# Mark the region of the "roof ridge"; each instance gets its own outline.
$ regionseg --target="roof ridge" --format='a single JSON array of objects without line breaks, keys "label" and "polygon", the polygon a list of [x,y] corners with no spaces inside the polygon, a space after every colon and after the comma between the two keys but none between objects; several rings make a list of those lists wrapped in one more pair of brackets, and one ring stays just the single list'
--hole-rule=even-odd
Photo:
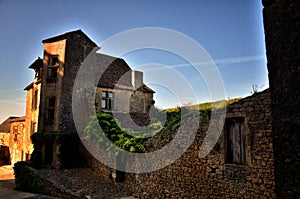
[{"label": "roof ridge", "polygon": [[63,34],[58,35],[42,40],[42,43],[49,43],[59,40],[66,39],[69,35],[76,34],[74,33],[80,34],[86,38],[96,46],[98,45],[84,33],[81,29],[76,29],[78,30],[75,30],[63,33]]}]

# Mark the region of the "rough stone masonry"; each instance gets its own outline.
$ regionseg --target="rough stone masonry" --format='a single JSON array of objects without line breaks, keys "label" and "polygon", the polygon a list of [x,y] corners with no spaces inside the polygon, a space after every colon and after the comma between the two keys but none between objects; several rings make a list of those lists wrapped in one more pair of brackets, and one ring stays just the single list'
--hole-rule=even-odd
[{"label": "rough stone masonry", "polygon": [[272,134],[273,140],[276,189],[276,194],[277,198],[300,198],[300,113],[300,94],[299,90],[300,86],[300,36],[299,32],[300,28],[300,0],[263,0],[264,9],[263,12],[267,58],[268,62],[267,65],[269,73],[269,80],[271,96],[272,122]]}]

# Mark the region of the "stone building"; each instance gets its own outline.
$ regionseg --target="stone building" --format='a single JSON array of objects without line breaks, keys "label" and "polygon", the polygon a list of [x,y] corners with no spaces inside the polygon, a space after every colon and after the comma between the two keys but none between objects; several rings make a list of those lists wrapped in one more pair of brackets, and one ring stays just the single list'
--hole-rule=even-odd
[{"label": "stone building", "polygon": [[30,135],[26,135],[26,127],[25,116],[16,118],[10,120],[10,130],[9,147],[11,160],[11,164],[14,165],[16,162],[21,161],[29,160],[33,150],[33,147],[30,140]]},{"label": "stone building", "polygon": [[10,159],[11,161],[9,148],[10,140],[10,121],[13,119],[18,118],[16,117],[10,116],[12,117],[8,117],[5,121],[0,124],[0,165],[3,164],[10,164]]},{"label": "stone building", "polygon": [[4,159],[3,164],[13,164],[19,161],[22,161],[29,160],[33,151],[33,146],[30,139],[30,134],[27,134],[26,127],[25,116],[21,117],[14,117],[12,116],[8,118],[0,125],[0,163],[2,159],[3,161]]},{"label": "stone building", "polygon": [[[27,92],[26,115],[26,119],[27,129],[30,133],[38,131],[45,132],[68,133],[75,133],[76,131],[73,119],[72,106],[72,97],[75,78],[80,67],[86,58],[93,49],[98,48],[96,44],[85,34],[81,30],[77,30],[53,37],[42,41],[44,45],[44,52],[43,59],[39,58],[28,68],[35,69],[35,75],[34,82],[26,87]],[[138,71],[133,71],[123,59],[117,58],[102,54],[96,54],[95,70],[103,70],[103,73],[97,85],[95,102],[96,111],[117,112],[130,112],[147,113],[153,103],[153,95],[154,91],[143,83],[143,73]],[[42,150],[44,163],[54,165],[59,164],[57,160],[59,153],[59,145],[55,143],[46,143]],[[113,60],[106,69],[103,66],[106,60]],[[130,103],[124,103],[126,99]],[[49,158],[44,156],[54,156]]]},{"label": "stone building", "polygon": [[34,81],[23,89],[26,90],[26,130],[25,128],[26,133],[29,137],[28,140],[32,134],[38,131],[38,127],[39,109],[40,105],[41,85],[41,76],[43,61],[41,58],[38,58],[28,67],[34,70],[35,70],[35,74]]},{"label": "stone building", "polygon": [[[225,122],[224,129],[212,151],[205,157],[201,159],[198,157],[200,147],[208,127],[209,118],[201,125],[194,142],[184,154],[172,164],[160,170],[147,173],[135,174],[126,173],[124,181],[124,185],[128,191],[136,197],[141,198],[275,198],[274,163],[271,124],[271,115],[269,90],[254,94],[228,106]],[[164,134],[165,140],[158,135],[147,141],[146,145],[154,147],[152,150],[157,150],[165,145],[174,133],[170,132]],[[101,175],[108,175],[115,171],[90,158],[88,163]],[[191,128],[183,123],[181,128],[188,132]],[[158,140],[162,140],[162,146],[157,145]]]}]

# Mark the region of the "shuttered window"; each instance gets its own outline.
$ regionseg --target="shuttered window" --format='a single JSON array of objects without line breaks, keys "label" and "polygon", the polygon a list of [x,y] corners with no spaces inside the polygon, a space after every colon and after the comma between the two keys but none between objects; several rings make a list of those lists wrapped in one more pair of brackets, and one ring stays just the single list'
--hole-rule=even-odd
[{"label": "shuttered window", "polygon": [[246,162],[246,156],[245,135],[245,119],[243,118],[227,118],[225,124],[225,144],[226,148],[225,157],[225,161],[226,163],[235,164],[245,164]]}]

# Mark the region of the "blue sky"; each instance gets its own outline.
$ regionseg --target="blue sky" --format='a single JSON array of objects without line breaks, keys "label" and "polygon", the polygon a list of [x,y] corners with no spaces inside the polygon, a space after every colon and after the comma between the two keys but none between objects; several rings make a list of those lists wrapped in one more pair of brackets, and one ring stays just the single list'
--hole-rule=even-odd
[{"label": "blue sky", "polygon": [[[268,87],[268,82],[266,64],[261,0],[248,0],[244,1],[238,0],[219,1],[191,0],[187,1],[171,0],[163,0],[141,1],[137,0],[85,1],[69,0],[61,1],[55,0],[51,1],[31,0],[24,1],[18,0],[0,0],[0,23],[1,27],[0,48],[0,122],[11,115],[25,115],[25,92],[23,88],[33,80],[34,73],[27,68],[38,56],[42,57],[43,49],[42,40],[60,34],[73,30],[81,29],[94,41],[99,44],[113,35],[133,28],[152,27],[159,27],[171,29],[182,33],[193,39],[203,47],[215,62],[223,80],[226,92],[226,98],[231,98],[250,95],[253,83],[258,85],[258,90],[262,90]],[[193,82],[192,73],[188,68],[188,63],[179,57],[167,52],[148,49],[127,54],[123,57],[133,69],[144,70],[145,82],[152,82],[156,78],[166,79],[177,87],[179,91],[185,91],[184,84],[176,84],[171,75],[157,70],[149,70],[148,63],[157,63],[174,69],[188,79],[198,96],[197,101],[210,101],[204,82],[200,80]],[[162,86],[150,84],[157,92],[155,96],[156,105],[160,107],[171,107],[191,103],[188,99],[182,102],[177,100],[171,90],[166,89]]]}]

